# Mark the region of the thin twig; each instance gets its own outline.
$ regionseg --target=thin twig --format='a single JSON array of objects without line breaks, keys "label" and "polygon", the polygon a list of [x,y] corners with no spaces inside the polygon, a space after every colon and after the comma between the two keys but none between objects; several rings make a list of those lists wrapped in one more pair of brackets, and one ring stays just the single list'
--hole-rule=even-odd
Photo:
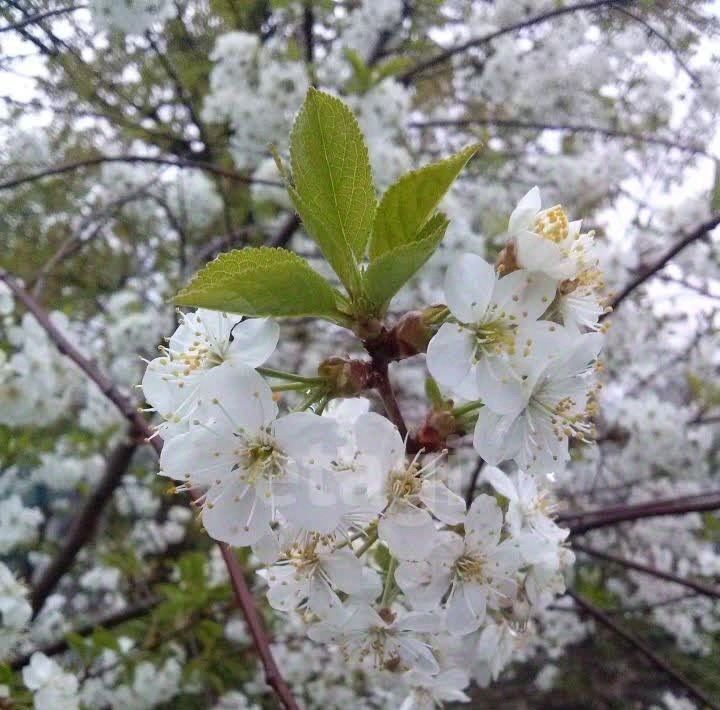
[{"label": "thin twig", "polygon": [[609,616],[601,609],[582,597],[572,590],[568,589],[567,594],[572,598],[579,609],[622,639],[645,657],[654,667],[663,672],[682,688],[689,697],[715,710],[720,710],[720,706],[703,691],[692,683],[660,656],[644,641],[631,634],[626,628]]},{"label": "thin twig", "polygon": [[632,140],[679,150],[683,152],[713,157],[702,148],[659,137],[645,135],[608,127],[570,123],[548,123],[515,119],[502,119],[486,117],[471,117],[455,119],[436,119],[411,122],[408,127],[417,129],[449,127],[457,127],[461,128],[476,125],[490,125],[504,128],[577,133],[586,133]]},{"label": "thin twig", "polygon": [[648,32],[660,40],[666,46],[673,56],[678,64],[688,76],[696,88],[702,85],[698,76],[690,68],[681,55],[679,50],[675,47],[669,39],[644,19],[624,8],[616,5],[613,9],[625,15],[646,28]]},{"label": "thin twig", "polygon": [[[154,434],[151,425],[137,410],[132,404],[99,369],[96,365],[79,352],[57,328],[52,322],[48,314],[33,297],[5,272],[0,271],[0,278],[11,290],[16,299],[21,302],[36,319],[60,352],[74,362],[100,389],[103,393],[118,409],[134,429],[142,434],[159,455],[162,449],[162,440]],[[243,612],[256,649],[264,667],[267,682],[274,690],[278,698],[288,710],[299,710],[291,691],[276,664],[270,646],[270,639],[264,628],[253,598],[238,562],[232,553],[222,544],[218,543],[229,574],[235,598]]]},{"label": "thin twig", "polygon": [[672,573],[657,569],[653,567],[607,553],[579,543],[573,542],[573,548],[593,557],[637,571],[650,576],[677,584],[693,590],[698,593],[713,598],[720,599],[720,589],[703,583],[681,577]]},{"label": "thin twig", "polygon": [[[641,270],[637,277],[630,282],[621,292],[614,297],[610,305],[614,311],[623,301],[639,287],[661,270],[676,256],[687,247],[705,236],[720,224],[720,214],[716,214],[708,220],[701,224],[679,241],[653,264]],[[601,319],[610,314],[609,312],[602,315]]]},{"label": "thin twig", "polygon": [[[148,613],[161,601],[156,598],[152,598],[147,601],[132,606],[104,617],[96,619],[73,630],[73,634],[81,636],[89,636],[96,628],[110,629],[143,616]],[[10,660],[9,665],[13,671],[17,671],[27,664],[34,652],[39,652],[47,656],[53,656],[64,652],[70,648],[67,634],[62,638],[35,648],[30,652]]]},{"label": "thin twig", "polygon": [[20,21],[6,26],[0,27],[0,33],[9,31],[22,29],[29,25],[38,23],[48,18],[59,15],[73,12],[80,9],[84,9],[86,5],[77,5],[61,8],[57,8],[26,17]]},{"label": "thin twig", "polygon": [[158,156],[129,155],[115,156],[99,156],[62,164],[40,171],[8,180],[0,183],[0,190],[5,190],[48,177],[60,175],[86,167],[94,166],[106,163],[141,163],[163,165],[175,167],[201,170],[213,174],[235,181],[248,184],[261,184],[276,187],[284,187],[283,183],[277,181],[253,178],[206,162],[174,157],[170,158]]},{"label": "thin twig", "polygon": [[428,69],[443,63],[450,59],[454,56],[467,50],[487,44],[500,37],[526,28],[544,23],[554,18],[575,12],[587,10],[594,10],[606,7],[627,4],[631,0],[595,0],[591,2],[584,2],[555,9],[499,29],[484,36],[471,38],[470,40],[441,52],[430,58],[417,64],[399,77],[400,81],[408,85],[417,75]]},{"label": "thin twig", "polygon": [[484,459],[478,458],[477,462],[472,472],[470,482],[466,492],[465,499],[466,505],[469,507],[472,503],[477,486],[477,482],[485,464]]}]

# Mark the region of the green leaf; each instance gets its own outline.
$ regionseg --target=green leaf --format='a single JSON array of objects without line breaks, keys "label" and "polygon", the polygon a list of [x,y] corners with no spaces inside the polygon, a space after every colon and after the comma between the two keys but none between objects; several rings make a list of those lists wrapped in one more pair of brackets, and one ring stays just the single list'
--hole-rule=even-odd
[{"label": "green leaf", "polygon": [[340,100],[330,95],[311,88],[293,126],[290,142],[291,169],[294,183],[290,190],[295,206],[309,233],[317,242],[326,258],[351,293],[357,292],[359,285],[358,261],[364,256],[370,235],[377,204],[368,151],[358,124],[350,109]]},{"label": "green leaf", "polygon": [[381,200],[375,216],[372,239],[370,245],[370,258],[374,259],[400,246],[411,243],[419,238],[419,233],[432,215],[454,180],[480,146],[473,145],[447,159],[405,174],[386,191]]},{"label": "green leaf", "polygon": [[345,56],[353,68],[354,74],[351,88],[355,89],[356,93],[361,94],[367,91],[372,86],[372,69],[368,66],[359,53],[347,47],[344,51]]},{"label": "green leaf", "polygon": [[178,305],[193,306],[238,313],[248,316],[296,317],[301,316],[315,316],[338,322],[343,322],[347,319],[337,308],[344,299],[322,276],[312,269],[304,259],[289,251],[280,248],[258,247],[232,251],[221,255],[196,274],[191,283],[176,296],[175,301]]},{"label": "green leaf", "polygon": [[371,262],[364,274],[365,296],[377,313],[383,311],[391,299],[410,278],[421,268],[435,251],[445,234],[449,221],[443,213],[436,213],[422,230],[417,241],[402,245],[386,252]]}]

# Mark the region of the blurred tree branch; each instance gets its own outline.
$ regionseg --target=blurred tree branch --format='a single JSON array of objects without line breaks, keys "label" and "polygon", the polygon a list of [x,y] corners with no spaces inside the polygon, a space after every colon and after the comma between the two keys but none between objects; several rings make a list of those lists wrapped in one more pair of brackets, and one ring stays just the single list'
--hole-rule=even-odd
[{"label": "blurred tree branch", "polygon": [[693,684],[653,650],[647,643],[636,637],[624,628],[621,624],[610,617],[601,609],[569,588],[566,593],[572,598],[581,613],[585,614],[623,640],[646,658],[650,663],[677,683],[686,693],[689,697],[714,710],[719,710],[720,706],[702,690]]},{"label": "blurred tree branch", "polygon": [[[52,322],[49,315],[29,293],[4,271],[0,271],[0,280],[8,286],[17,300],[33,315],[60,352],[74,362],[87,377],[93,381],[128,421],[133,431],[144,437],[159,455],[162,449],[162,441],[152,429],[151,425],[138,411],[131,401],[117,389],[110,379],[100,371],[98,367],[79,352]],[[270,646],[270,639],[263,625],[252,594],[233,551],[224,544],[218,543],[229,574],[234,595],[245,617],[256,649],[264,667],[266,680],[284,706],[290,710],[298,708],[291,691],[275,662]],[[81,547],[77,547],[71,555],[63,554],[64,571],[58,569],[52,576],[59,581]],[[109,485],[104,489],[111,492],[104,497],[103,505],[108,501],[112,490]],[[93,504],[93,515],[97,504],[96,500]]]}]

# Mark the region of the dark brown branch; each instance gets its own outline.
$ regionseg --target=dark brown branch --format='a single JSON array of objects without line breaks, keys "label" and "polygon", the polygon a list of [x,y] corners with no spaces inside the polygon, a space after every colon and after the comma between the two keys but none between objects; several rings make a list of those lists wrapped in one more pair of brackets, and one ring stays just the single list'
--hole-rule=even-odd
[{"label": "dark brown branch", "polygon": [[385,360],[372,355],[372,364],[375,388],[380,396],[386,411],[388,417],[398,429],[401,436],[405,441],[408,433],[406,424],[395,395],[393,388],[389,379],[388,362]]},{"label": "dark brown branch", "polygon": [[[111,629],[143,616],[151,611],[160,602],[155,597],[148,601],[128,607],[120,611],[87,623],[73,630],[74,634],[81,636],[88,636],[100,627],[107,629]],[[9,664],[12,670],[17,671],[26,665],[34,652],[40,652],[47,656],[52,656],[66,651],[70,648],[66,635],[65,637],[36,648],[31,652],[10,660]]]},{"label": "dark brown branch", "polygon": [[80,9],[84,9],[86,5],[78,5],[61,8],[57,8],[26,17],[20,21],[6,26],[0,27],[0,33],[7,32],[7,31],[23,29],[29,25],[38,23],[48,18],[59,15],[73,12]]},{"label": "dark brown branch", "polygon": [[477,486],[478,480],[486,462],[481,458],[479,458],[472,472],[470,482],[465,497],[465,502],[468,507],[472,504]]},{"label": "dark brown branch", "polygon": [[595,10],[607,7],[628,4],[631,0],[595,0],[591,2],[584,2],[555,9],[499,29],[481,37],[472,38],[464,43],[450,48],[416,65],[403,74],[399,78],[404,84],[408,84],[418,75],[428,69],[443,63],[455,56],[466,51],[489,43],[502,36],[530,27],[542,24],[554,18],[575,12],[589,10]]},{"label": "dark brown branch", "polygon": [[[637,277],[630,282],[621,292],[614,297],[610,305],[612,309],[616,309],[623,301],[639,287],[661,270],[676,256],[688,246],[703,238],[720,224],[720,214],[716,214],[708,220],[701,224],[679,241],[653,264],[641,270]],[[601,319],[605,317],[608,313],[601,315]]]},{"label": "dark brown branch", "polygon": [[720,706],[701,689],[692,683],[653,650],[649,644],[633,635],[620,623],[613,619],[601,609],[571,590],[566,593],[572,598],[579,609],[598,623],[614,633],[641,654],[656,668],[673,680],[689,697],[714,710],[720,710]]},{"label": "dark brown branch", "polygon": [[713,511],[720,509],[720,490],[707,493],[644,503],[619,505],[587,512],[563,514],[558,516],[556,520],[570,529],[571,535],[577,535],[595,529],[651,517],[687,514],[687,513]]},{"label": "dark brown branch", "polygon": [[5,190],[48,177],[60,175],[86,167],[94,166],[106,163],[140,163],[162,165],[174,167],[200,170],[238,182],[249,184],[262,184],[277,187],[285,187],[281,182],[252,178],[234,171],[222,168],[210,163],[180,158],[168,158],[157,156],[123,155],[119,156],[98,156],[55,166],[32,174],[11,179],[0,183],[0,190]]},{"label": "dark brown branch", "polygon": [[33,585],[30,599],[33,610],[33,615],[37,615],[50,595],[56,588],[60,581],[73,565],[79,552],[93,537],[99,518],[121,482],[129,467],[133,456],[139,445],[136,431],[130,430],[128,438],[114,448],[106,461],[104,474],[98,484],[82,505],[65,537],[60,549],[43,571],[39,580]]},{"label": "dark brown branch", "polygon": [[576,133],[598,134],[606,137],[628,139],[678,150],[689,153],[713,157],[701,147],[681,143],[668,139],[645,135],[608,127],[569,123],[547,123],[514,119],[502,119],[478,117],[479,118],[439,119],[412,122],[407,126],[418,129],[442,127],[467,127],[475,125],[491,125],[503,128],[536,130],[541,131],[562,131]]},{"label": "dark brown branch", "polygon": [[292,214],[281,227],[276,235],[269,241],[268,246],[275,247],[285,247],[301,224],[300,219],[297,214]]},{"label": "dark brown branch", "polygon": [[[0,280],[8,285],[16,299],[30,311],[61,353],[72,360],[118,409],[134,430],[146,438],[159,455],[162,449],[162,440],[153,434],[152,426],[135,408],[129,399],[123,395],[96,365],[82,355],[53,324],[48,314],[33,297],[5,272],[0,271]],[[283,705],[290,710],[299,710],[291,691],[275,663],[270,646],[270,639],[264,628],[253,598],[238,562],[232,553],[223,545],[218,542],[229,574],[235,598],[244,615],[252,636],[254,644],[263,664],[267,681]]]},{"label": "dark brown branch", "polygon": [[683,586],[703,595],[718,599],[720,599],[720,589],[706,584],[689,579],[640,563],[610,554],[579,543],[573,542],[573,548],[590,556],[640,572],[647,575]]},{"label": "dark brown branch", "polygon": [[305,2],[303,9],[303,32],[304,38],[305,60],[307,64],[312,65],[314,61],[314,23],[315,23],[313,7],[311,2]]}]

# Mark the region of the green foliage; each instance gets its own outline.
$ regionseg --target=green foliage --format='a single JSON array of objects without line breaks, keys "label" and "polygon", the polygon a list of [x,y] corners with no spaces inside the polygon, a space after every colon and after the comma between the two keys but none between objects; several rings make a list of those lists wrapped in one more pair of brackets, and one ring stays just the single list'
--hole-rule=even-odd
[{"label": "green foliage", "polygon": [[352,93],[363,94],[386,78],[399,74],[411,66],[411,61],[408,57],[400,56],[390,58],[381,63],[373,65],[368,65],[357,51],[350,49],[345,49],[345,56],[353,68],[353,75],[346,88]]},{"label": "green foliage", "polygon": [[369,256],[374,259],[398,247],[420,240],[423,236],[423,228],[436,210],[438,205],[460,172],[470,159],[478,150],[478,145],[468,147],[447,159],[410,172],[403,176],[388,189],[381,199],[375,218]]},{"label": "green foliage", "polygon": [[194,306],[240,313],[249,316],[289,317],[294,316],[315,316],[339,322],[345,319],[339,308],[344,299],[323,277],[312,269],[305,260],[293,253],[280,248],[257,247],[233,251],[223,254],[198,273],[187,287],[178,294],[175,300],[178,305]]},{"label": "green foliage", "polygon": [[415,240],[395,247],[385,252],[371,262],[363,275],[363,282],[366,297],[376,313],[381,314],[393,297],[402,287],[426,262],[432,255],[444,237],[449,221],[442,213],[437,213],[422,229]]},{"label": "green foliage", "polygon": [[369,238],[376,208],[376,197],[367,147],[356,119],[348,107],[339,99],[311,88],[291,130],[290,150],[293,185],[289,188],[292,199],[309,233],[317,242],[323,253],[352,295],[359,291],[359,277],[358,262],[364,255]]},{"label": "green foliage", "polygon": [[[248,248],[223,255],[203,269],[176,298],[177,304],[237,312],[245,315],[278,317],[316,316],[350,326],[349,312],[358,318],[382,316],[393,297],[434,253],[444,236],[449,220],[436,208],[457,176],[479,147],[471,146],[451,157],[403,176],[385,193],[378,208],[367,148],[358,124],[350,109],[338,98],[311,88],[292,128],[289,171],[276,153],[276,162],[303,223],[350,294],[351,303],[299,257],[282,249]],[[352,51],[348,54],[357,71],[370,80],[369,68]],[[365,270],[361,266],[369,244],[371,261]]]}]

